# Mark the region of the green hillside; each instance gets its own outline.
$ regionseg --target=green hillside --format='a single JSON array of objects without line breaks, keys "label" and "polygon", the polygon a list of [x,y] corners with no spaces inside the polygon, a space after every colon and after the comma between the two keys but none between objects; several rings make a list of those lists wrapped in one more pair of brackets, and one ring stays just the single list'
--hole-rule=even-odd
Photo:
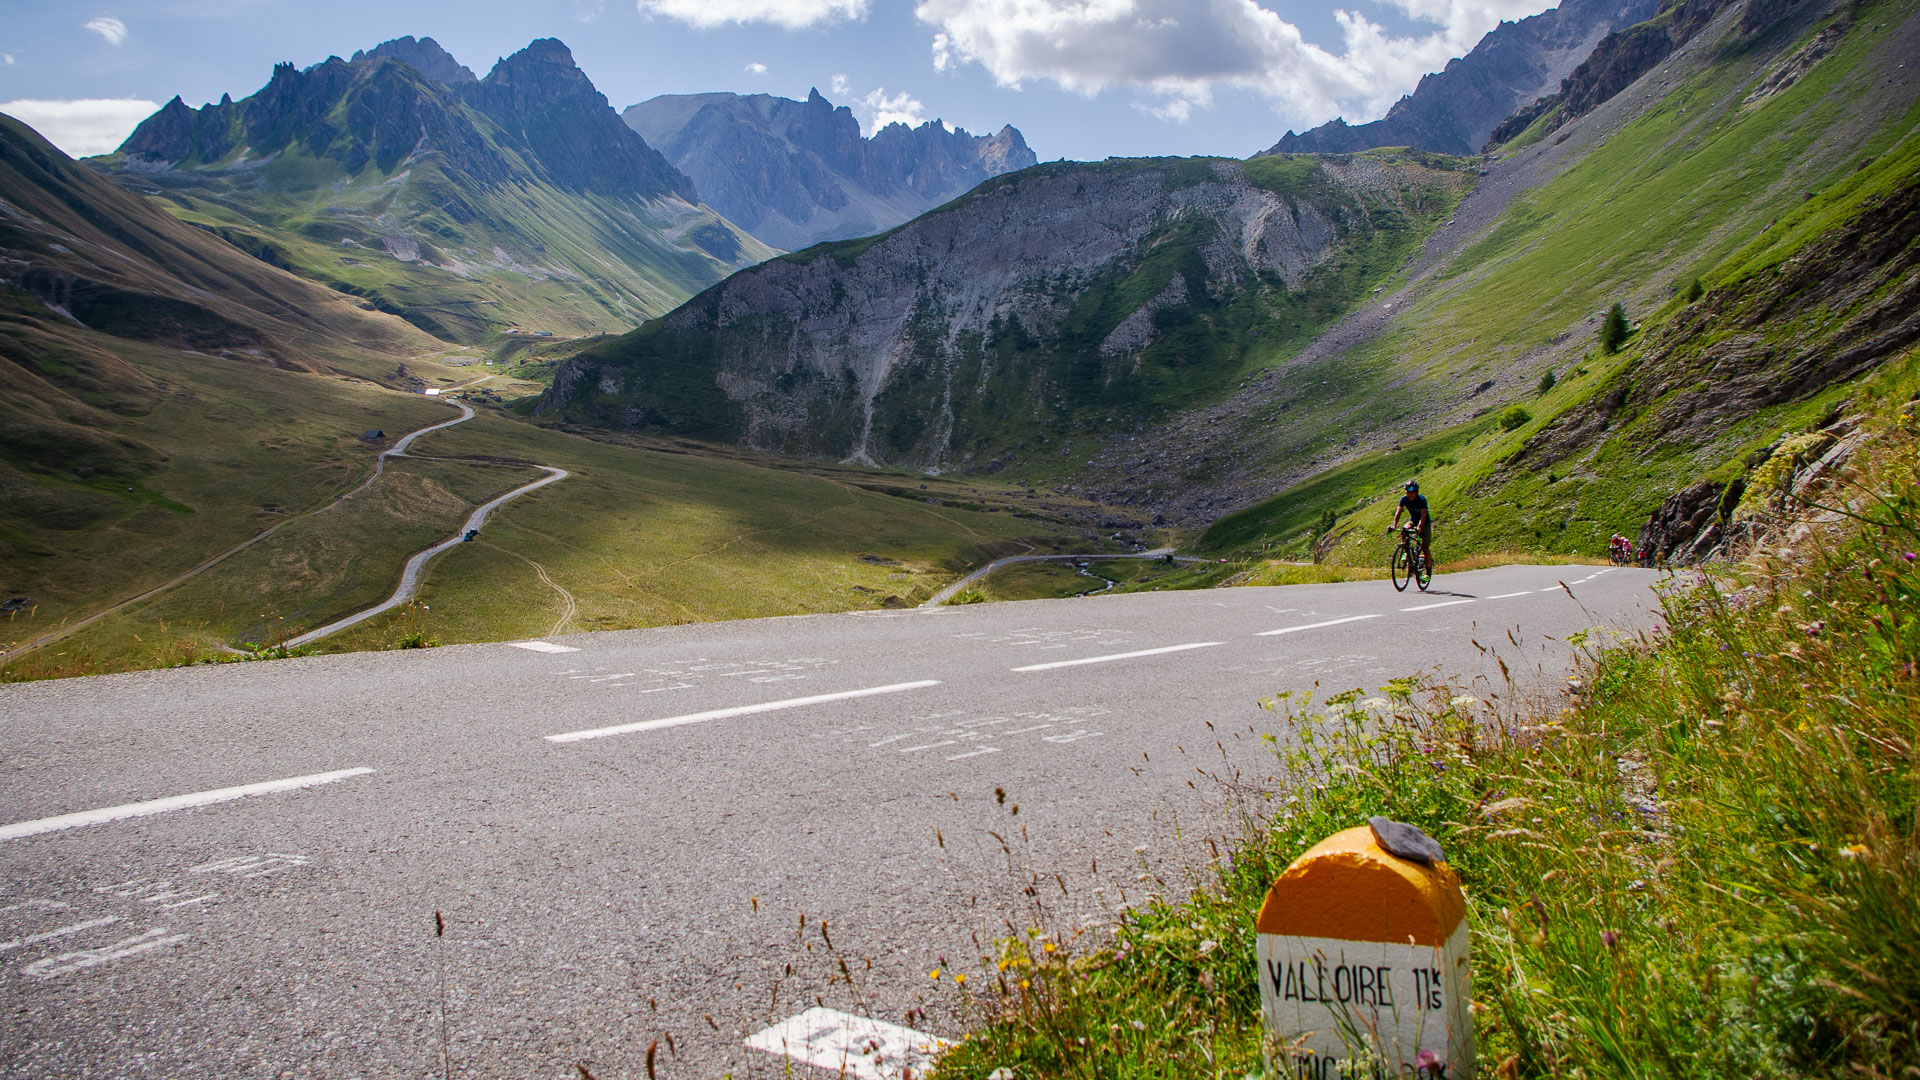
[{"label": "green hillside", "polygon": [[[1565,130],[1586,144],[1533,143],[1512,155],[1570,154],[1564,172],[1514,198],[1502,215],[1443,265],[1386,332],[1319,365],[1355,379],[1346,404],[1325,409],[1320,425],[1277,428],[1264,448],[1280,464],[1360,432],[1434,433],[1391,451],[1355,454],[1339,468],[1217,522],[1202,540],[1207,550],[1303,552],[1318,540],[1322,557],[1368,565],[1384,557],[1383,528],[1401,480],[1417,474],[1436,508],[1437,558],[1494,550],[1603,555],[1610,532],[1634,533],[1666,497],[1706,476],[1732,481],[1789,432],[1834,421],[1852,382],[1898,360],[1914,335],[1913,219],[1920,112],[1898,58],[1913,28],[1914,4],[1889,2],[1745,37],[1730,14],[1653,76],[1642,103],[1629,94]],[[1618,301],[1640,328],[1611,355],[1598,342],[1599,317]],[[1491,402],[1468,389],[1497,376],[1508,388]],[[1328,512],[1337,542],[1320,540]]]}]

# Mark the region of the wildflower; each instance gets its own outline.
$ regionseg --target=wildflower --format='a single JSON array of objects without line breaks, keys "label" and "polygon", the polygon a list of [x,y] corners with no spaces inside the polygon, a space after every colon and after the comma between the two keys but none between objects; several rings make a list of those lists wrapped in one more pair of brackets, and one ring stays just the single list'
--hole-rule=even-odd
[{"label": "wildflower", "polygon": [[1910,564],[1916,560],[1916,552],[1904,552],[1902,558]]},{"label": "wildflower", "polygon": [[1601,939],[1602,943],[1609,951],[1613,951],[1617,949],[1620,938],[1619,934],[1611,930],[1603,930],[1601,934]]},{"label": "wildflower", "polygon": [[1057,947],[1055,943],[1051,942],[1046,942],[1043,946],[1043,952],[1050,954],[1055,952]]},{"label": "wildflower", "polygon": [[1022,979],[1019,984],[1022,990],[1026,990],[1031,988],[1031,984],[1030,980]]},{"label": "wildflower", "polygon": [[1421,1076],[1444,1077],[1447,1067],[1433,1050],[1422,1049],[1416,1057],[1416,1074]]},{"label": "wildflower", "polygon": [[1129,1022],[1135,1031],[1144,1031],[1146,1027],[1145,1023],[1137,1018]]},{"label": "wildflower", "polygon": [[1470,708],[1479,703],[1477,698],[1467,695],[1460,695],[1451,699],[1450,706],[1457,709]]},{"label": "wildflower", "polygon": [[1863,858],[1870,854],[1870,850],[1865,844],[1851,844],[1840,849],[1839,853],[1842,857],[1850,860]]},{"label": "wildflower", "polygon": [[939,980],[942,974],[940,969],[937,968],[932,970],[928,974],[929,978],[933,980]]},{"label": "wildflower", "polygon": [[1218,947],[1218,942],[1211,939],[1205,939],[1199,944],[1198,949],[1200,955],[1207,955]]},{"label": "wildflower", "polygon": [[964,985],[968,977],[963,973],[957,973],[952,977],[957,985],[965,986]]}]

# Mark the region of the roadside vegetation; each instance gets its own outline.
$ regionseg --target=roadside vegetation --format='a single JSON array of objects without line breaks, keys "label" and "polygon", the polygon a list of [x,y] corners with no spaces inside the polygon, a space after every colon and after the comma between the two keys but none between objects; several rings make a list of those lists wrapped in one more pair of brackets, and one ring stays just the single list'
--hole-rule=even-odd
[{"label": "roadside vegetation", "polygon": [[1588,657],[1564,693],[1532,696],[1508,688],[1478,701],[1451,687],[1400,680],[1378,689],[1329,687],[1266,702],[1298,735],[1278,744],[1280,785],[1244,802],[1246,829],[1199,882],[1156,882],[1164,897],[1129,910],[1107,938],[1078,940],[1055,931],[1045,896],[1035,897],[1030,919],[984,957],[961,996],[977,1028],[942,1061],[941,1076],[1242,1077],[1264,1070],[1252,923],[1266,889],[1286,865],[1322,837],[1379,813],[1416,824],[1442,841],[1469,894],[1480,1074],[1500,1077],[1913,1075],[1920,1065],[1920,637],[1912,600],[1920,585],[1920,445],[1912,400],[1892,399],[1872,463],[1796,508],[1813,518],[1738,565],[1672,579],[1664,595],[1668,630],[1623,641],[1595,633],[1576,643]]}]

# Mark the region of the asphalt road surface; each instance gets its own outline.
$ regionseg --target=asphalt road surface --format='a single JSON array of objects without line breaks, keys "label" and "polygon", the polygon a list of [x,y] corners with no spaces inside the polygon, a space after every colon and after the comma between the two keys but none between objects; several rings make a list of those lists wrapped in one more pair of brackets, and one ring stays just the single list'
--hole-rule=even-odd
[{"label": "asphalt road surface", "polygon": [[818,1003],[901,1023],[941,1036],[962,1031],[951,983],[927,978],[931,968],[977,972],[981,946],[1021,925],[1065,936],[1163,887],[1177,891],[1208,859],[1207,836],[1228,834],[1227,792],[1270,776],[1273,752],[1257,735],[1285,728],[1257,702],[1279,690],[1374,688],[1397,676],[1435,670],[1503,696],[1494,655],[1535,691],[1559,686],[1570,659],[1565,635],[1591,626],[1647,627],[1657,620],[1653,571],[1568,566],[1499,568],[1436,578],[1433,594],[1396,593],[1384,582],[1150,594],[695,625],[498,644],[236,664],[0,687],[0,1075],[8,1077],[580,1077],[641,1077],[654,1040],[660,1076],[781,1075],[788,1063],[743,1045],[749,1035]]}]

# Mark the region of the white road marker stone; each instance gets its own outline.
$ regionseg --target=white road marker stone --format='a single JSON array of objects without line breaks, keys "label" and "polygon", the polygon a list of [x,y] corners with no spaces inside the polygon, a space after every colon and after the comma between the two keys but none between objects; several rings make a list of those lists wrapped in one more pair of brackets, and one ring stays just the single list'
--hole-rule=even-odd
[{"label": "white road marker stone", "polygon": [[544,653],[550,653],[554,654],[576,652],[580,650],[575,647],[567,646],[540,640],[507,643],[514,647]]},{"label": "white road marker stone", "polygon": [[1378,613],[1353,616],[1308,624],[1287,627],[1258,633],[1254,636],[1274,636],[1356,622],[1381,617]]},{"label": "white road marker stone", "polygon": [[1199,642],[1124,653],[1023,666],[1010,669],[1016,672],[1030,672],[1116,661],[1178,652],[1221,645],[1223,642]]},{"label": "white road marker stone", "polygon": [[1535,590],[1522,590],[1522,591],[1486,597],[1485,599],[1493,600],[1517,597],[1527,595],[1532,595]]},{"label": "white road marker stone", "polygon": [[748,1047],[863,1080],[901,1080],[910,1070],[915,1077],[928,1072],[938,1053],[952,1045],[950,1041],[890,1023],[818,1006],[758,1032],[745,1040]]},{"label": "white road marker stone", "polygon": [[546,736],[547,742],[565,743],[672,727],[866,697],[902,692],[940,685],[940,680],[917,681],[715,710],[653,720]]},{"label": "white road marker stone", "polygon": [[371,773],[374,769],[363,767],[169,797],[0,826],[0,842],[65,829],[106,823],[126,819],[320,785]]},{"label": "white road marker stone", "polygon": [[1459,605],[1474,602],[1474,599],[1462,599],[1415,606],[1399,609],[1403,612],[1415,612]]},{"label": "white road marker stone", "polygon": [[0,942],[0,952],[5,952],[51,940],[118,922],[118,917],[102,917],[7,941]]},{"label": "white road marker stone", "polygon": [[141,934],[98,949],[81,950],[35,961],[21,968],[23,974],[35,978],[47,978],[93,967],[186,939],[184,934],[168,935],[165,927],[156,927]]}]

